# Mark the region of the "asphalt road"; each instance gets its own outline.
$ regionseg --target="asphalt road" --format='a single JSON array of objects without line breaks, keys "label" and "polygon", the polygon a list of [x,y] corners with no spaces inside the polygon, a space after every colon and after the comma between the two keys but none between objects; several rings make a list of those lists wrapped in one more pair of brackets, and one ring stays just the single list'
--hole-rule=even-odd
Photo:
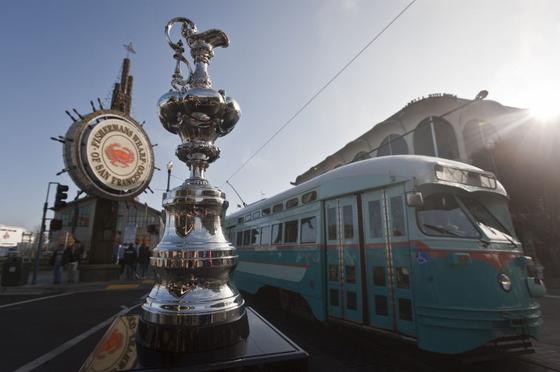
[{"label": "asphalt road", "polygon": [[[0,307],[0,350],[2,350],[0,360],[0,371],[13,371],[46,355],[67,342],[81,335],[107,320],[120,311],[125,307],[130,307],[140,302],[140,297],[147,293],[147,288],[129,290],[103,290],[92,292],[67,294],[38,301],[30,302],[7,307]],[[107,327],[103,327],[48,361],[38,366],[34,371],[77,371],[98,342]],[[36,299],[45,296],[1,296],[0,301],[0,306],[25,300]]]},{"label": "asphalt road", "polygon": [[[459,371],[522,372],[560,371],[560,309],[560,296],[542,299],[545,322],[543,329],[543,342],[536,345],[539,352],[530,358],[512,358],[486,362],[468,363],[458,358],[443,358],[419,351],[413,345],[345,327],[329,326],[282,312],[270,299],[256,298],[246,294],[246,302],[310,354],[309,371]],[[141,298],[148,292],[149,286],[134,289],[118,290],[102,290],[84,293],[52,293],[42,296],[0,296],[0,371],[13,371],[26,366],[27,370],[40,371],[77,371],[100,339],[114,315],[142,302]],[[556,356],[559,362],[555,364],[551,362]]]}]

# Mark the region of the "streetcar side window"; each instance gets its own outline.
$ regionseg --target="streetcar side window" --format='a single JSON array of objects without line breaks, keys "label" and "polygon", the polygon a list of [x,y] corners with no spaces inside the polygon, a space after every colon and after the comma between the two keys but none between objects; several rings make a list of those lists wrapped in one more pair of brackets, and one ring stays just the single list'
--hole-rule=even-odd
[{"label": "streetcar side window", "polygon": [[243,244],[244,246],[248,246],[250,245],[251,237],[251,230],[245,230],[243,233]]},{"label": "streetcar side window", "polygon": [[302,199],[302,203],[305,204],[309,203],[315,200],[316,200],[317,194],[317,192],[316,191],[313,191],[303,194]]},{"label": "streetcar side window", "polygon": [[270,233],[270,226],[266,226],[261,228],[261,245],[270,245],[271,234]]},{"label": "streetcar side window", "polygon": [[412,321],[412,305],[411,300],[407,299],[399,298],[399,318],[403,320]]},{"label": "streetcar side window", "polygon": [[381,206],[380,200],[374,200],[368,202],[369,224],[369,232],[371,238],[378,238],[382,237],[383,233],[382,227]]},{"label": "streetcar side window", "polygon": [[376,314],[386,316],[388,315],[388,305],[387,296],[375,295],[375,310]]},{"label": "streetcar side window", "polygon": [[353,209],[351,205],[344,205],[342,211],[343,217],[344,235],[344,239],[353,239],[354,235],[353,214]]},{"label": "streetcar side window", "polygon": [[328,240],[335,240],[337,239],[336,208],[332,207],[327,209],[327,214],[328,236]]},{"label": "streetcar side window", "polygon": [[407,267],[398,267],[397,270],[397,286],[398,288],[407,289],[410,287],[410,278],[409,271]]},{"label": "streetcar side window", "polygon": [[298,234],[298,221],[296,220],[292,220],[294,221],[289,221],[285,223],[285,237],[284,242],[289,243],[293,243],[297,242]]},{"label": "streetcar side window", "polygon": [[259,230],[255,228],[251,229],[251,245],[255,245],[258,244],[259,240]]},{"label": "streetcar side window", "polygon": [[404,236],[406,231],[405,230],[405,224],[403,204],[403,200],[402,196],[395,196],[390,198],[391,220],[392,224],[391,232],[393,236]]},{"label": "streetcar side window", "polygon": [[373,273],[373,281],[375,286],[382,286],[382,287],[386,286],[386,282],[385,271],[384,267],[378,266],[374,266]]},{"label": "streetcar side window", "polygon": [[273,244],[281,244],[282,242],[282,224],[275,224],[273,225],[272,226],[272,240]]},{"label": "streetcar side window", "polygon": [[301,219],[301,243],[316,243],[316,217],[310,217]]},{"label": "streetcar side window", "polygon": [[288,199],[290,200],[286,201],[286,209],[288,209],[293,208],[298,206],[299,201],[297,197],[296,198]]},{"label": "streetcar side window", "polygon": [[272,207],[272,213],[276,213],[281,212],[284,208],[283,204],[281,203],[277,204]]},{"label": "streetcar side window", "polygon": [[240,247],[241,245],[242,247],[243,239],[243,232],[241,231],[239,231],[237,232],[236,245]]}]

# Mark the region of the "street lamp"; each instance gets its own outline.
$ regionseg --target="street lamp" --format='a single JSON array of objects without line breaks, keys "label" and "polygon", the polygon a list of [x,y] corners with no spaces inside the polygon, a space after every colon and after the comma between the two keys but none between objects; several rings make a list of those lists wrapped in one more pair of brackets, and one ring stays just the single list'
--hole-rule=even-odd
[{"label": "street lamp", "polygon": [[167,182],[166,192],[169,192],[170,188],[170,180],[171,172],[173,168],[173,164],[172,161],[169,161],[167,164],[167,169],[168,173]]}]

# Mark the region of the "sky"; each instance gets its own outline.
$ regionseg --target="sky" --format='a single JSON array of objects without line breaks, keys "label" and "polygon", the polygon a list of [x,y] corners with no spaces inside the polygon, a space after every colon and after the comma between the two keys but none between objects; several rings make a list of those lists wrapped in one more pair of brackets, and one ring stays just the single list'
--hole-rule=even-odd
[{"label": "sky", "polygon": [[[0,185],[0,224],[38,228],[49,180],[70,185],[70,200],[78,191],[67,174],[54,175],[63,168],[62,145],[48,138],[65,134],[71,122],[63,111],[75,108],[83,114],[90,112],[89,100],[108,99],[126,53],[123,45],[131,41],[137,52],[132,58],[131,72],[134,76],[132,116],[144,125],[153,144],[156,165],[163,170],[155,172],[151,184],[154,194],[141,194],[140,200],[159,210],[167,178],[165,164],[171,160],[174,164],[170,186],[178,186],[188,175],[187,167],[173,156],[180,139],[161,127],[155,102],[168,90],[174,63],[162,29],[170,18],[182,16],[192,19],[200,31],[218,27],[229,35],[230,47],[216,49],[209,70],[215,89],[223,89],[240,103],[243,115],[232,133],[217,140],[222,156],[207,170],[208,181],[226,191],[233,212],[240,201],[224,181],[244,162],[322,86],[407,5],[411,0],[153,1],[142,0],[50,1],[19,0],[3,3],[0,13],[0,169],[3,181]],[[482,88],[489,91],[488,99],[510,106],[551,111],[560,110],[560,47],[560,2],[556,0],[418,0],[296,119],[230,180],[247,203],[272,196],[290,187],[289,181],[400,109],[410,100],[433,93],[449,93],[472,99]]]}]

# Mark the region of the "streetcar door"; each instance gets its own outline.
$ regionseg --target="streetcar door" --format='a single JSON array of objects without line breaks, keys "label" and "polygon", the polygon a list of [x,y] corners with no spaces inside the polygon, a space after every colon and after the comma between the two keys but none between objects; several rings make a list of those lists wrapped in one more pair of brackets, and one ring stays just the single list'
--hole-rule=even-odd
[{"label": "streetcar door", "polygon": [[415,333],[413,297],[412,294],[411,253],[411,249],[408,231],[406,211],[407,211],[404,189],[404,185],[399,185],[385,190],[385,195],[387,203],[388,233],[392,260],[394,300],[394,316],[396,323],[396,330],[400,333],[413,336]]},{"label": "streetcar door", "polygon": [[327,290],[328,312],[329,316],[361,323],[363,322],[361,287],[361,268],[358,229],[358,213],[356,196],[350,196],[331,200],[325,202],[327,266]]},{"label": "streetcar door", "polygon": [[369,324],[375,327],[390,330],[409,335],[414,335],[413,308],[411,289],[411,273],[410,248],[404,196],[404,187],[401,185],[390,188],[364,193],[362,197],[362,205],[364,224],[364,243],[366,251],[367,289],[369,316]]}]

